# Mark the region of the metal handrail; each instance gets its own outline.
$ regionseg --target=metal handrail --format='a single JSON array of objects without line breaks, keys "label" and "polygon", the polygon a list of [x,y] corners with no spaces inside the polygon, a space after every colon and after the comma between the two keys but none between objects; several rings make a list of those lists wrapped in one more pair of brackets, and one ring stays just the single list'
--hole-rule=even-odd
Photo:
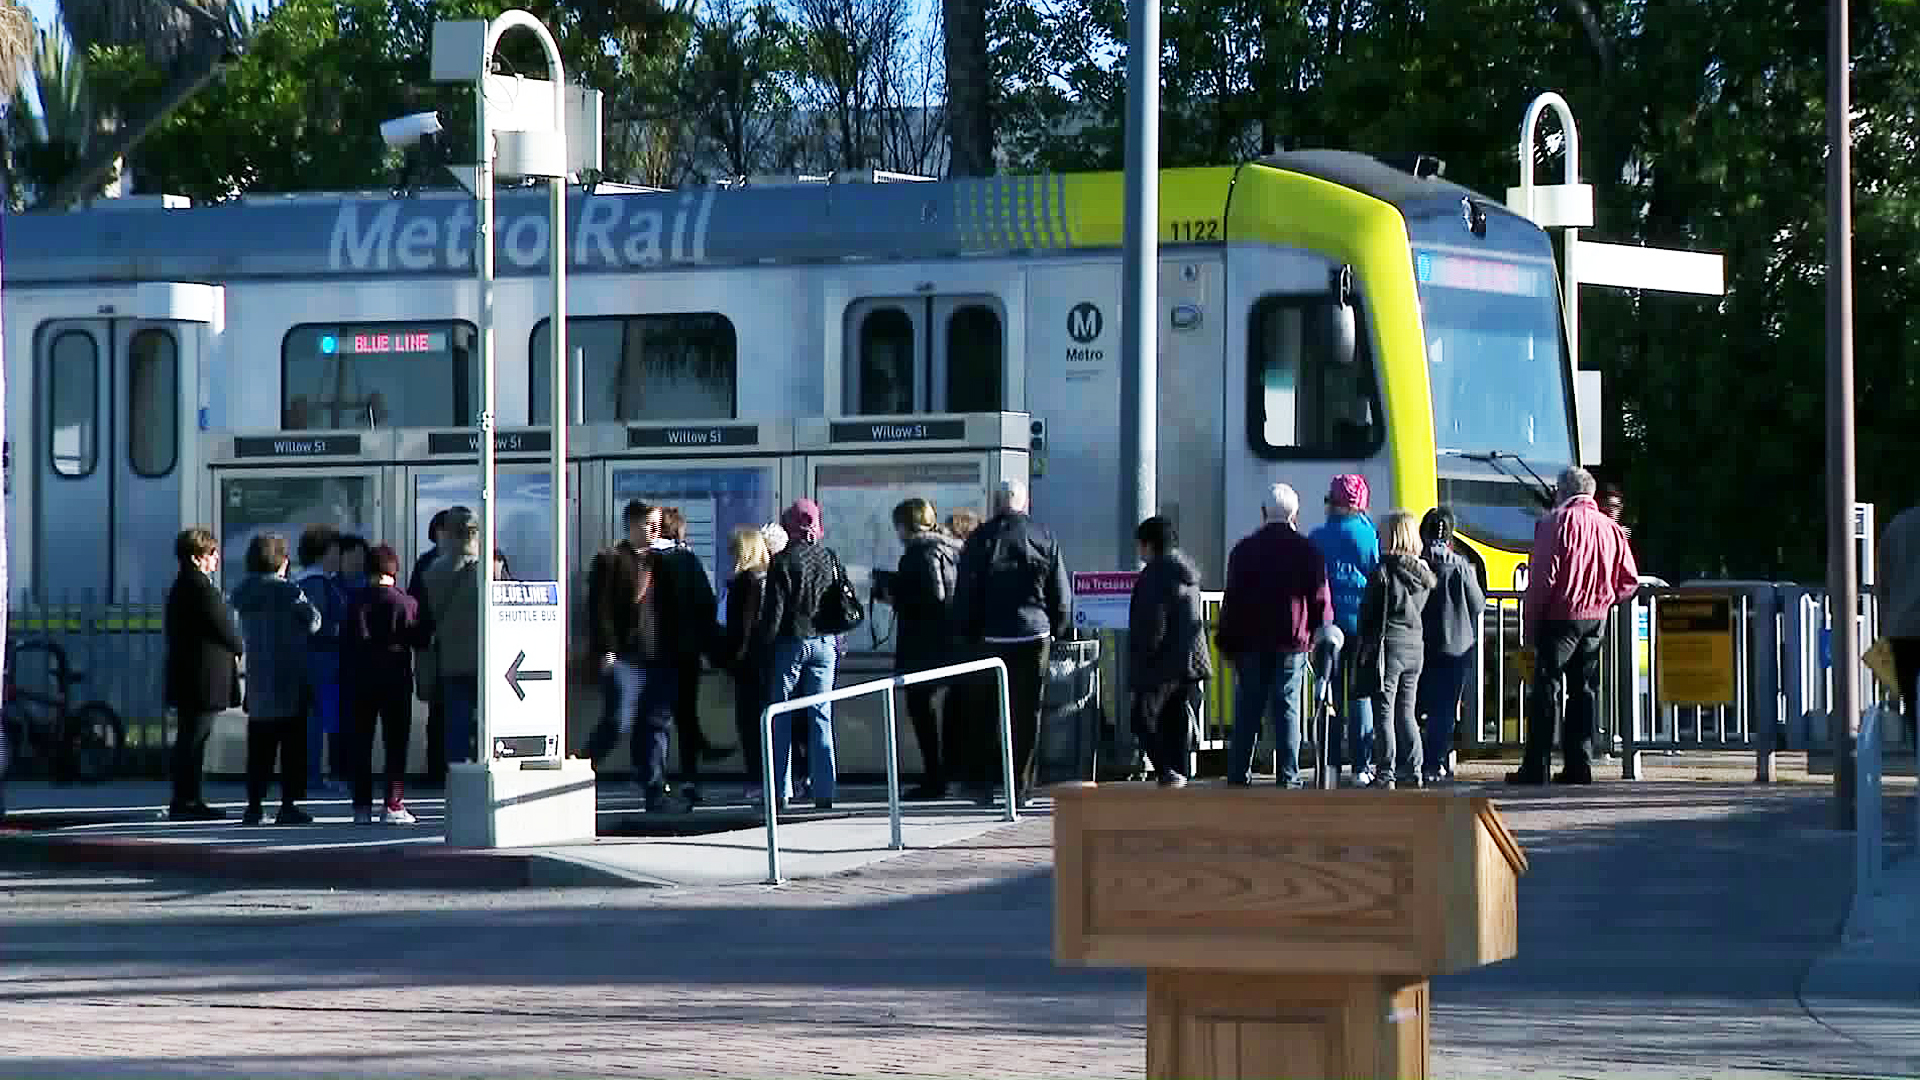
[{"label": "metal handrail", "polygon": [[760,720],[767,837],[768,876],[765,885],[785,884],[780,872],[778,840],[778,806],[783,800],[776,790],[772,733],[774,717],[820,705],[885,691],[884,725],[887,751],[890,851],[904,848],[898,755],[897,716],[892,690],[991,669],[996,675],[1002,763],[1006,793],[1005,821],[1018,821],[1015,792],[1008,675],[1005,663],[996,656],[872,681],[772,704],[763,709]]}]

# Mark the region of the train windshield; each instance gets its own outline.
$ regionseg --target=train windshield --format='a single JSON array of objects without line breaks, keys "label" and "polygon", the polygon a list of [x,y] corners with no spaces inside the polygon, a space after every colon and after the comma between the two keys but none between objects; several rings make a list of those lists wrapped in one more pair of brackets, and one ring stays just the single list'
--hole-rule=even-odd
[{"label": "train windshield", "polygon": [[1445,453],[1520,457],[1536,468],[1558,468],[1573,460],[1574,449],[1556,276],[1551,258],[1416,244],[1413,253],[1430,384],[1436,445]]}]

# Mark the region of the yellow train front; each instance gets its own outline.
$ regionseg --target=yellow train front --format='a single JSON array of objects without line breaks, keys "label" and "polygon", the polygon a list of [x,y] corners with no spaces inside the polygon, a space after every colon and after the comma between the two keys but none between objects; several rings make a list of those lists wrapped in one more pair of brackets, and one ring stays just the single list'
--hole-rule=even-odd
[{"label": "yellow train front", "polygon": [[[1302,526],[1322,519],[1321,495],[1338,472],[1366,475],[1376,511],[1450,506],[1466,541],[1487,566],[1489,588],[1520,588],[1534,525],[1550,501],[1550,482],[1579,456],[1557,272],[1547,234],[1493,199],[1435,176],[1429,159],[1403,167],[1361,154],[1310,150],[1230,167],[1165,170],[1160,197],[1163,320],[1160,326],[1160,493],[1216,589],[1228,549],[1259,523],[1264,486],[1281,479],[1302,491]],[[1121,177],[1115,173],[1065,176],[1057,212],[1074,248],[1113,248],[1121,235]],[[1069,499],[1067,480],[1050,475],[1036,482]],[[1104,478],[1086,485],[1106,497]]]}]

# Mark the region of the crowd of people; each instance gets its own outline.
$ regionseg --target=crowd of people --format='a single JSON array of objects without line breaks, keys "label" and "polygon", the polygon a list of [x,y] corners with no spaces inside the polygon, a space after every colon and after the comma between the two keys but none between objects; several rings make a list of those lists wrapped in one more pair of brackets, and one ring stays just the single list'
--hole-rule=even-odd
[{"label": "crowd of people", "polygon": [[[430,779],[476,754],[478,522],[465,506],[434,516],[431,542],[402,587],[394,548],[320,526],[305,531],[292,551],[283,536],[257,535],[246,549],[246,574],[225,598],[214,583],[221,551],[207,529],[187,529],[176,542],[181,572],[167,600],[166,700],[179,713],[170,814],[188,820],[220,817],[200,794],[203,752],[214,714],[238,704],[248,712],[246,822],[259,823],[278,762],[281,824],[310,821],[298,803],[328,778],[348,784],[356,821],[374,821],[372,750],[378,728],[387,764],[379,820],[411,824],[403,789],[415,697],[427,704]],[[816,503],[799,498],[765,526],[736,528],[729,538],[730,567],[717,593],[677,508],[632,501],[623,510],[624,537],[595,555],[588,576],[587,633],[604,707],[582,753],[600,764],[630,737],[634,775],[650,812],[700,803],[703,763],[743,754],[750,799],[833,807],[837,777],[831,704],[776,717],[770,771],[762,759],[761,715],[769,705],[832,690],[846,635],[866,617]],[[1341,718],[1319,751],[1356,786],[1418,786],[1446,779],[1454,729],[1487,601],[1485,569],[1454,537],[1455,517],[1444,507],[1371,519],[1366,479],[1345,473],[1329,485],[1326,523],[1303,535],[1298,492],[1283,482],[1265,492],[1261,527],[1232,547],[1214,639],[1236,675],[1228,783],[1245,786],[1267,715],[1274,716],[1277,783],[1299,788],[1304,683],[1314,642],[1331,636],[1340,643],[1330,670]],[[1007,665],[1017,801],[1032,787],[1049,646],[1071,628],[1071,582],[1056,538],[1030,516],[1024,484],[1001,484],[988,520],[957,510],[942,524],[928,501],[910,497],[892,511],[902,550],[897,569],[875,573],[872,597],[894,607],[900,673],[993,655]],[[1526,755],[1511,783],[1545,783],[1556,727],[1565,763],[1554,782],[1590,783],[1587,743],[1595,725],[1602,625],[1610,606],[1634,595],[1639,579],[1615,498],[1602,508],[1590,473],[1574,467],[1560,475],[1555,507],[1538,523],[1522,619],[1524,643],[1534,656]],[[1155,515],[1135,530],[1141,571],[1131,597],[1128,671],[1135,731],[1162,785],[1183,786],[1201,688],[1213,674],[1197,566],[1180,550],[1175,522]],[[944,799],[956,785],[984,804],[993,800],[997,682],[988,674],[907,688],[904,698],[925,767],[912,799]],[[700,677],[709,666],[732,679],[738,747],[712,745],[698,718]],[[681,786],[668,784],[668,750],[679,742]]]},{"label": "crowd of people", "polygon": [[[378,820],[402,826],[416,821],[404,800],[415,697],[428,705],[426,743],[428,784],[443,785],[449,761],[471,760],[476,752],[478,523],[471,509],[454,506],[435,515],[428,528],[432,545],[416,562],[403,588],[396,549],[321,524],[306,528],[295,543],[276,533],[257,534],[246,547],[244,573],[225,597],[214,582],[222,557],[217,539],[204,527],[184,530],[175,541],[180,570],[166,601],[165,700],[177,715],[169,815],[176,820],[215,820],[225,813],[207,804],[202,793],[205,748],[216,714],[240,706],[247,714],[245,825],[265,821],[265,801],[277,773],[280,798],[275,824],[308,824],[312,817],[299,805],[313,793],[348,793],[356,823],[375,821],[373,748],[377,732],[386,756]],[[495,552],[494,577],[511,577],[506,557]]]},{"label": "crowd of people", "polygon": [[[1302,690],[1313,643],[1324,638],[1339,644],[1329,671],[1340,717],[1317,752],[1359,787],[1420,786],[1446,780],[1455,727],[1486,604],[1487,575],[1468,547],[1454,543],[1455,517],[1445,506],[1428,509],[1420,519],[1398,510],[1373,523],[1365,477],[1347,473],[1333,478],[1326,496],[1326,522],[1307,535],[1297,529],[1301,498],[1289,484],[1273,484],[1263,500],[1263,525],[1231,550],[1214,643],[1234,667],[1236,696],[1228,759],[1229,784],[1246,785],[1267,714],[1274,717],[1277,783],[1285,787],[1305,787],[1299,764],[1303,715]],[[1523,644],[1534,656],[1525,757],[1509,783],[1546,784],[1554,732],[1560,731],[1563,768],[1553,782],[1584,785],[1592,780],[1588,747],[1597,717],[1602,635],[1608,610],[1638,592],[1639,577],[1627,535],[1619,524],[1617,491],[1603,510],[1592,474],[1574,466],[1559,476],[1554,506],[1536,526],[1522,619]],[[1148,746],[1161,784],[1180,787],[1189,755],[1190,715],[1209,672],[1196,570],[1178,549],[1173,523],[1156,516],[1139,526],[1140,557],[1146,564],[1132,598],[1130,633],[1135,729]]]},{"label": "crowd of people", "polygon": [[[784,808],[809,798],[817,810],[834,807],[837,777],[832,706],[823,703],[777,717],[771,733],[772,768],[763,759],[760,719],[767,706],[832,690],[846,635],[867,617],[828,536],[819,505],[803,497],[763,527],[738,527],[729,537],[730,572],[717,596],[680,532],[674,509],[633,501],[623,509],[626,538],[597,553],[589,574],[590,646],[602,679],[604,711],[583,753],[599,763],[630,737],[633,769],[650,812],[699,802],[697,760],[703,753],[733,754],[707,746],[691,713],[690,685],[695,687],[704,661],[733,680],[736,732],[748,772],[747,798]],[[1031,786],[1048,643],[1070,625],[1070,585],[1052,533],[1028,518],[1025,485],[1009,482],[999,489],[990,521],[958,509],[940,525],[935,507],[919,497],[902,501],[891,514],[904,549],[896,570],[875,575],[873,596],[892,605],[897,619],[896,670],[913,671],[992,654],[1008,662],[1018,800]],[[925,766],[911,799],[943,799],[955,783],[990,802],[990,751],[998,738],[982,718],[993,715],[991,676],[907,689],[905,697]],[[677,791],[668,783],[666,758],[677,724],[686,784]],[[773,776],[773,791],[759,778]]]}]

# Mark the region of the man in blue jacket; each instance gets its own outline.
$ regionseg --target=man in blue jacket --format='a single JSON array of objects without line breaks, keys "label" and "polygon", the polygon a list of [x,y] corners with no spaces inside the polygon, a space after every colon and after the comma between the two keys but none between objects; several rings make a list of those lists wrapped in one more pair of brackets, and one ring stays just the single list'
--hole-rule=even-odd
[{"label": "man in blue jacket", "polygon": [[[1351,692],[1348,665],[1359,641],[1358,626],[1360,609],[1368,581],[1380,564],[1379,533],[1368,516],[1369,488],[1363,475],[1343,474],[1333,477],[1326,499],[1328,520],[1309,536],[1324,558],[1335,620],[1348,641],[1334,670],[1336,692],[1342,700],[1342,711],[1348,718],[1348,733],[1352,748],[1354,785],[1365,787],[1372,781],[1374,747],[1371,695]],[[1338,769],[1341,763],[1339,726],[1334,724],[1329,734],[1330,747],[1323,748]]]}]

